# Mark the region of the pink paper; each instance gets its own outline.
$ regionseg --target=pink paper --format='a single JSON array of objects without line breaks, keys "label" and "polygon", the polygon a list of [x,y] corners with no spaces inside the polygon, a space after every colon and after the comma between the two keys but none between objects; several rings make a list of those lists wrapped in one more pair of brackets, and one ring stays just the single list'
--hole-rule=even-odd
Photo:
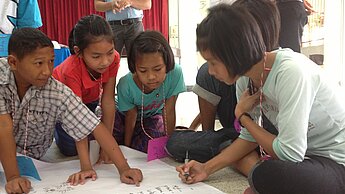
[{"label": "pink paper", "polygon": [[149,140],[148,144],[147,157],[147,161],[149,161],[161,158],[168,156],[167,152],[165,151],[165,147],[167,143],[168,139],[168,137],[166,136],[162,136],[164,137],[161,137]]}]

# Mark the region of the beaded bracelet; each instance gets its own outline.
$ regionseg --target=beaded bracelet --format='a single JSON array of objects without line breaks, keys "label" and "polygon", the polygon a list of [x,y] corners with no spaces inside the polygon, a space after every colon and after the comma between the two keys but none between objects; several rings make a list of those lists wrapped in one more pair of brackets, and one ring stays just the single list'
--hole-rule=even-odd
[{"label": "beaded bracelet", "polygon": [[241,122],[240,119],[241,121],[242,116],[246,116],[249,117],[252,121],[253,119],[249,113],[245,112],[244,112],[238,117],[238,121],[241,126],[244,127]]}]

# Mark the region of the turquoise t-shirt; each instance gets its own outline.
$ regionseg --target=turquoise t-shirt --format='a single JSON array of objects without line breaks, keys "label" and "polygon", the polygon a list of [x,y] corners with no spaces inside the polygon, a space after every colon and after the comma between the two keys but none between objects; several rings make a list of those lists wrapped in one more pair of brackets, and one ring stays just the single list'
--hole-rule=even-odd
[{"label": "turquoise t-shirt", "polygon": [[[140,116],[142,107],[144,108],[144,118],[150,117],[157,114],[161,114],[164,106],[164,100],[177,95],[181,93],[186,91],[186,89],[181,68],[180,65],[176,64],[173,70],[167,73],[167,75],[163,83],[160,87],[154,90],[148,94],[143,94],[140,88],[136,84],[133,79],[133,74],[129,73],[124,76],[120,78],[119,82],[117,86],[118,100],[118,110],[121,112],[125,112],[135,107],[135,105],[138,109],[138,116]],[[142,103],[142,96],[143,98],[143,106]]]}]

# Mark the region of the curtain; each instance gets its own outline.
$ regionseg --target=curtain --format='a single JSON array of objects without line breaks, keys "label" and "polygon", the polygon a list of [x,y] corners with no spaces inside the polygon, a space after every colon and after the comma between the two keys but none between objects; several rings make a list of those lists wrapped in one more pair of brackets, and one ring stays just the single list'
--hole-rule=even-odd
[{"label": "curtain", "polygon": [[94,13],[104,16],[104,13],[99,12],[95,12],[93,0],[38,0],[39,5],[43,24],[43,26],[39,29],[48,35],[52,40],[55,40],[62,44],[68,45],[68,39],[69,33],[72,29],[76,22],[83,16],[88,15]]},{"label": "curtain", "polygon": [[169,16],[168,9],[168,0],[152,0],[152,6],[150,10],[145,10],[144,13],[143,23],[146,30],[156,30],[161,32],[165,37],[168,41],[168,25],[169,27],[168,20],[168,14]]},{"label": "curtain", "polygon": [[[68,39],[69,33],[77,21],[83,16],[95,13],[104,17],[104,12],[96,12],[94,8],[94,0],[38,0],[39,5],[41,13],[43,25],[40,29],[42,31],[50,38],[57,41],[61,44],[68,45]],[[168,39],[168,0],[152,0],[152,8],[149,10],[145,10],[144,13],[143,23],[145,29],[156,30],[160,31]]]}]

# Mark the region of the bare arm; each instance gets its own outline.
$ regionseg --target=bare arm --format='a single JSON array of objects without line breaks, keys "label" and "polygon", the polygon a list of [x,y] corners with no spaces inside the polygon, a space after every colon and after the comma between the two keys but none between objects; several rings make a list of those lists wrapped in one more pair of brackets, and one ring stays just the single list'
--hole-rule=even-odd
[{"label": "bare arm", "polygon": [[112,136],[109,132],[104,125],[104,124],[101,123],[94,129],[93,134],[96,140],[97,140],[101,147],[114,163],[120,175],[120,180],[125,183],[130,184],[134,184],[138,186],[139,186],[139,182],[141,182],[143,178],[142,172],[138,169],[130,168],[123,154],[114,138]]},{"label": "bare arm", "polygon": [[257,144],[252,142],[247,141],[240,138],[237,138],[234,142],[219,154],[210,160],[206,163],[205,164],[205,169],[208,175],[212,174],[217,171],[221,169],[237,162],[244,157],[253,151],[257,146]]},{"label": "bare arm", "polygon": [[129,110],[126,112],[125,125],[125,137],[124,142],[126,146],[130,146],[131,144],[133,134],[137,116],[137,109],[135,106],[133,109]]},{"label": "bare arm", "polygon": [[114,138],[109,133],[104,124],[100,123],[95,129],[93,132],[93,134],[96,140],[97,140],[101,147],[103,149],[113,162],[117,168],[120,174],[125,171],[129,169],[130,169],[128,164],[125,159],[123,154]]},{"label": "bare arm", "polygon": [[94,6],[96,11],[105,12],[111,10],[113,10],[113,6],[115,4],[111,1],[112,2],[106,2],[102,0],[94,0]]},{"label": "bare arm", "polygon": [[202,130],[214,130],[215,122],[217,107],[212,104],[204,99],[200,97],[198,97],[200,113],[201,124],[202,126]]},{"label": "bare arm", "polygon": [[101,101],[102,113],[102,121],[110,132],[112,135],[113,130],[115,115],[115,87],[116,81],[115,77],[113,77],[109,79],[109,80],[104,86],[103,93]]},{"label": "bare arm", "polygon": [[151,8],[152,5],[151,0],[131,0],[130,3],[131,1],[131,6],[137,9],[144,10],[152,9]]},{"label": "bare arm", "polygon": [[236,118],[238,118],[240,123],[250,132],[251,136],[255,139],[258,144],[262,146],[265,151],[272,157],[276,159],[278,159],[273,149],[273,142],[276,137],[276,136],[267,131],[256,123],[249,117],[245,115],[240,118],[239,117],[245,112],[250,112],[258,100],[260,96],[260,92],[256,92],[255,94],[251,95],[250,95],[248,90],[244,91],[246,92],[243,92],[236,106],[235,111]]},{"label": "bare arm", "polygon": [[198,128],[201,124],[201,119],[200,112],[194,119],[189,127],[189,129],[193,129],[194,130],[198,129]]},{"label": "bare arm", "polygon": [[[137,9],[144,10],[151,9],[152,4],[151,1],[152,0],[123,0],[121,1],[116,1],[120,3],[118,4],[122,4],[124,5],[128,4]],[[94,3],[96,11],[104,12],[107,11],[112,10],[116,7],[114,7],[114,2],[105,2],[102,0],[94,0]]]},{"label": "bare arm", "polygon": [[81,171],[88,170],[92,169],[92,166],[90,160],[88,148],[88,141],[87,137],[81,140],[76,142],[76,147],[78,154],[78,156],[80,161]]},{"label": "bare arm", "polygon": [[176,122],[176,113],[175,109],[176,101],[178,96],[173,96],[166,100],[165,105],[163,112],[163,120],[165,121],[166,118],[166,122],[164,122],[164,125],[167,124],[167,129],[168,135],[171,135],[173,132],[175,128]]},{"label": "bare arm", "polygon": [[24,178],[21,178],[19,172],[16,159],[16,145],[15,140],[13,134],[13,125],[11,116],[8,114],[2,114],[0,117],[0,157],[1,161],[5,174],[7,182],[6,187],[6,192],[11,193],[27,193],[30,191],[31,185],[30,181]]}]

